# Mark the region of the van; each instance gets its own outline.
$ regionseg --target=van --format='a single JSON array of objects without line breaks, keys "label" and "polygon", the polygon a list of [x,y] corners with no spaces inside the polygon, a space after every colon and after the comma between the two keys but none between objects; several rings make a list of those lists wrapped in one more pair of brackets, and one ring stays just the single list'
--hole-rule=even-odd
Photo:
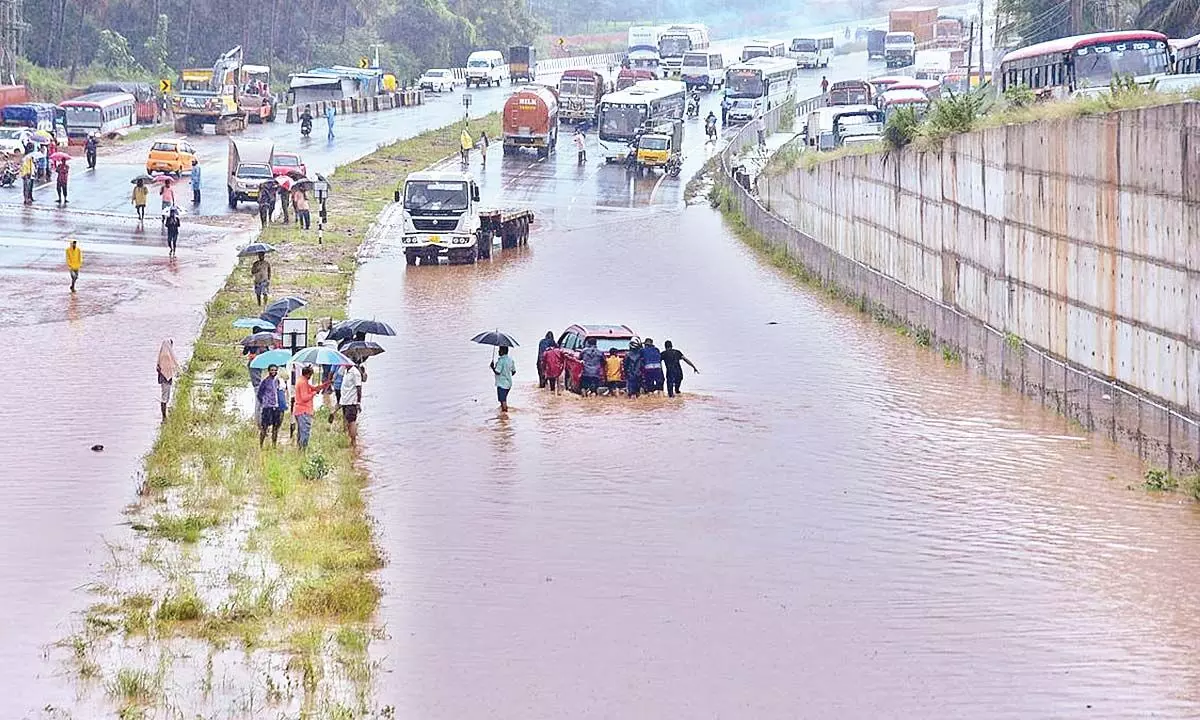
[{"label": "van", "polygon": [[480,87],[484,85],[491,86],[499,86],[508,77],[508,69],[501,52],[493,50],[472,52],[468,59],[466,70],[466,85]]},{"label": "van", "polygon": [[712,51],[698,51],[685,53],[682,59],[680,78],[689,88],[702,87],[709,90],[723,86],[725,75],[723,56],[720,52]]}]

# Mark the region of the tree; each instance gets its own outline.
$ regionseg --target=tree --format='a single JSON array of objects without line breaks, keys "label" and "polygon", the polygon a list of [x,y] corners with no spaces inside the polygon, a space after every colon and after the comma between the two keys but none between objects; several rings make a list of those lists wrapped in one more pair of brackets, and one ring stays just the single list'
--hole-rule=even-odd
[{"label": "tree", "polygon": [[160,14],[156,23],[154,35],[148,36],[143,45],[143,54],[142,63],[146,68],[159,77],[168,77],[171,73],[168,63],[169,48],[168,39],[169,17],[165,14]]},{"label": "tree", "polygon": [[124,74],[138,69],[138,63],[130,51],[128,40],[120,33],[110,30],[103,30],[99,32],[99,41],[94,59],[97,64],[109,70]]}]

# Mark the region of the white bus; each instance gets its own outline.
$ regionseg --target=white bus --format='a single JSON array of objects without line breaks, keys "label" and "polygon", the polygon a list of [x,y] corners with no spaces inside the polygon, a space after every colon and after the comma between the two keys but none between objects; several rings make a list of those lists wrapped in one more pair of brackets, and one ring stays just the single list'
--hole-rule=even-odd
[{"label": "white bus", "polygon": [[777,57],[786,57],[786,46],[784,41],[764,39],[750,40],[743,48],[740,58],[742,62],[758,57],[768,56]]},{"label": "white bus", "polygon": [[794,59],[799,67],[806,68],[827,68],[833,52],[834,40],[832,36],[814,38],[794,38],[791,43],[788,55]]},{"label": "white bus", "polygon": [[732,100],[753,100],[755,113],[759,114],[795,98],[797,69],[794,61],[788,58],[760,57],[730,66],[726,72],[725,95]]},{"label": "white bus", "polygon": [[686,100],[686,87],[682,82],[669,80],[645,80],[625,89],[605,95],[600,101],[598,136],[606,161],[622,159],[627,155],[629,146],[648,122],[667,120],[681,120],[684,115]]},{"label": "white bus", "polygon": [[699,24],[673,25],[664,30],[659,42],[659,54],[664,73],[668,77],[674,77],[680,74],[681,66],[684,55],[693,51],[705,50],[709,48],[709,33],[706,26]]}]

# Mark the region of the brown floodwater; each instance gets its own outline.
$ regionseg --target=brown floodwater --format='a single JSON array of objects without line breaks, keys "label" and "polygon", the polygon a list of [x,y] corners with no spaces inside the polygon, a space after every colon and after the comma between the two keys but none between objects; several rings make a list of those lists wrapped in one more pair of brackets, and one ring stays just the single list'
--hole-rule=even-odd
[{"label": "brown floodwater", "polygon": [[[44,657],[48,645],[66,637],[78,623],[77,613],[92,600],[84,589],[110,557],[106,544],[129,541],[121,509],[134,499],[141,459],[152,443],[159,416],[155,364],[161,340],[174,337],[179,358],[185,360],[203,320],[203,306],[228,274],[238,237],[222,229],[187,225],[176,260],[169,260],[157,222],[138,229],[130,218],[58,214],[38,209],[0,216],[6,224],[0,234],[0,325],[9,350],[19,351],[25,360],[8,362],[8,391],[0,394],[0,414],[6,422],[0,448],[0,505],[5,513],[0,536],[0,717],[23,718],[47,706],[71,706],[76,694],[65,667]],[[69,294],[63,249],[68,236],[77,238],[85,253],[77,294]]]},{"label": "brown floodwater", "polygon": [[[711,209],[677,207],[677,188],[649,207],[649,187],[612,168],[579,168],[562,159],[556,168],[493,167],[483,188],[540,212],[532,247],[478,267],[408,267],[388,241],[359,272],[351,314],[391,320],[399,336],[382,340],[389,352],[371,360],[361,429],[374,482],[371,500],[386,554],[379,701],[402,717],[439,718],[1092,718],[1197,717],[1200,713],[1199,516],[1181,496],[1153,497],[1140,489],[1140,464],[1104,440],[1083,435],[1062,419],[769,269],[727,233]],[[541,335],[576,322],[625,323],[659,342],[671,338],[699,367],[679,400],[584,398],[537,391],[533,349]],[[486,349],[467,339],[495,326],[518,337],[516,382],[507,418],[497,412]]]}]

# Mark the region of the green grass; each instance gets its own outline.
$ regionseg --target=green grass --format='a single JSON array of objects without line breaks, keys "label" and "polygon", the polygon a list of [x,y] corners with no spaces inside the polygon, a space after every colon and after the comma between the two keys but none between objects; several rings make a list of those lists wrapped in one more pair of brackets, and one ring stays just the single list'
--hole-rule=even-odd
[{"label": "green grass", "polygon": [[165,598],[160,605],[155,614],[155,619],[160,623],[183,622],[190,622],[199,620],[205,615],[205,605],[192,588],[183,588]]},{"label": "green grass", "polygon": [[199,540],[203,531],[218,524],[219,520],[214,515],[190,513],[182,516],[163,514],[156,515],[154,519],[155,523],[151,530],[155,535],[173,541],[188,543],[194,543]]},{"label": "green grass", "polygon": [[136,670],[123,667],[117,674],[109,689],[110,694],[120,701],[126,704],[142,705],[150,702],[158,692],[159,686],[154,676],[143,670]]}]

